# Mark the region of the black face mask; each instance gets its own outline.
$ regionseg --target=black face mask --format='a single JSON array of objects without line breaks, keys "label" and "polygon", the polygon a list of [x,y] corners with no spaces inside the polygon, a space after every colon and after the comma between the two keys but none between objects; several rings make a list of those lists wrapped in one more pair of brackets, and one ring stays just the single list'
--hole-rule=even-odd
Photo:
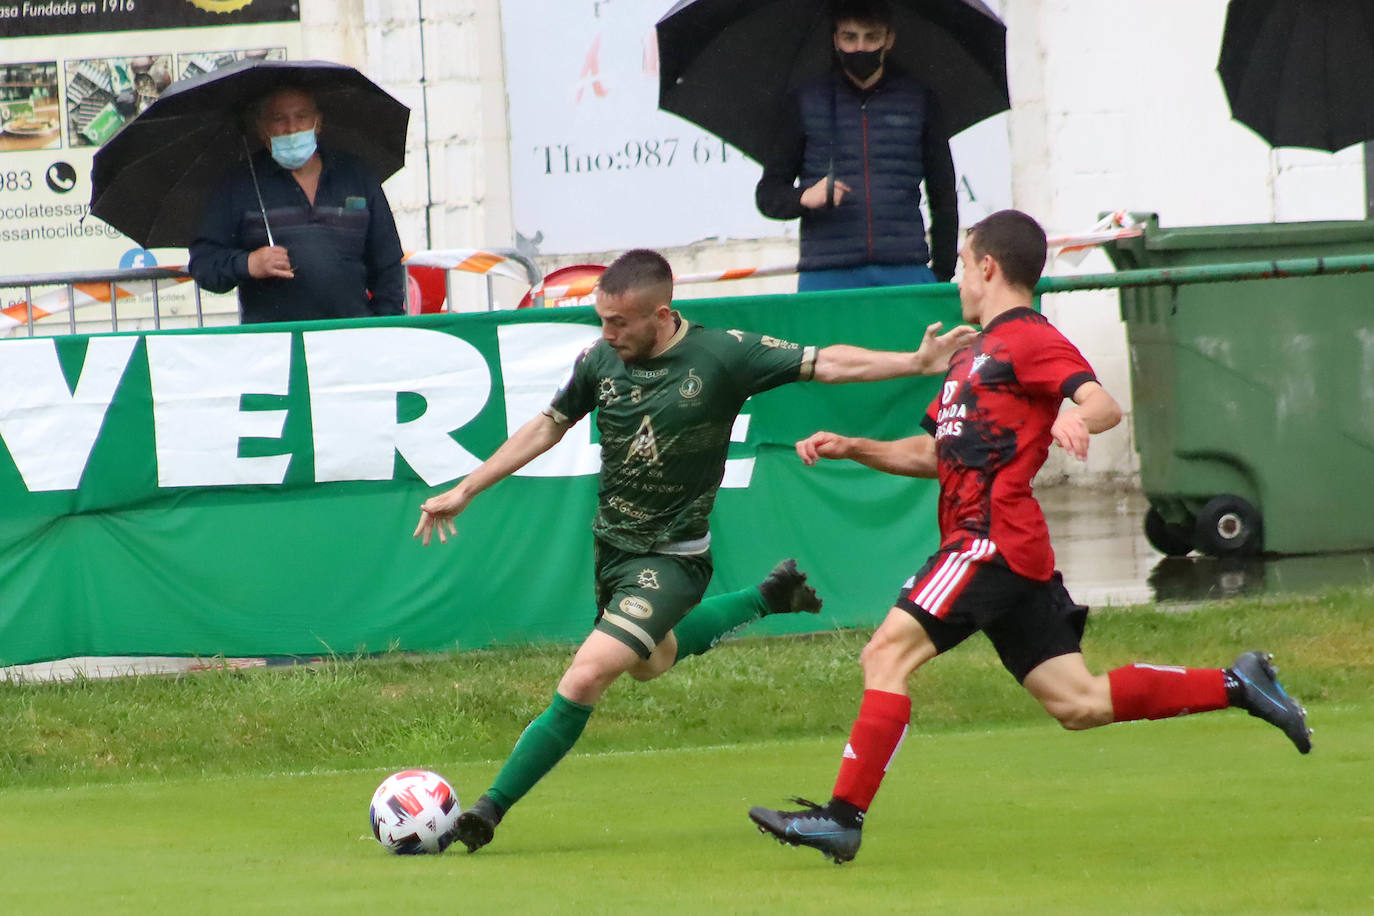
[{"label": "black face mask", "polygon": [[883,49],[868,51],[837,52],[841,67],[849,74],[860,82],[864,82],[874,75],[883,65]]}]

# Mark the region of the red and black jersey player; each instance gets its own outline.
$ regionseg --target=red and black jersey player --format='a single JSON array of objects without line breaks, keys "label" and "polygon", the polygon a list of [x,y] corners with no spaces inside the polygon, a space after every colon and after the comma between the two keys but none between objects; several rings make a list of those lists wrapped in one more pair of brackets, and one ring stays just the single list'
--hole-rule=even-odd
[{"label": "red and black jersey player", "polygon": [[941,547],[902,587],[892,608],[861,654],[865,688],[829,803],[790,812],[754,807],[749,817],[784,843],[814,847],[838,863],[852,859],[860,846],[863,818],[907,730],[911,708],[907,682],[918,668],[980,630],[988,637],[1008,671],[1067,729],[1088,729],[1119,721],[1165,718],[1237,706],[1281,728],[1303,754],[1312,747],[1304,710],[1280,687],[1266,653],[1246,651],[1228,668],[1194,668],[1138,663],[1095,676],[1087,667],[1080,647],[1088,609],[1073,603],[1056,570],[1045,519],[1030,487],[1053,442],[1080,460],[1086,458],[1090,435],[1115,427],[1122,412],[1076,347],[1031,307],[1034,287],[1046,261],[1044,230],[1024,212],[996,212],[970,229],[961,252],[960,297],[964,319],[982,326],[983,333],[953,357],[941,389],[922,420],[923,434],[887,442],[820,431],[797,443],[797,452],[808,466],[822,459],[849,459],[890,474],[939,478]]}]

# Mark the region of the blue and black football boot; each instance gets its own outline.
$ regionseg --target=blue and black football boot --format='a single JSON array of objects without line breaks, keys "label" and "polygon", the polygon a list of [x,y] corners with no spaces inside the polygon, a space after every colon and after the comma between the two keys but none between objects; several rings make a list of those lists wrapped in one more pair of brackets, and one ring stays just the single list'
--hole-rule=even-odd
[{"label": "blue and black football boot", "polygon": [[787,812],[760,807],[751,808],[749,816],[762,833],[772,834],[780,843],[814,848],[838,865],[852,860],[860,847],[863,813],[855,809],[851,817],[832,810],[832,804],[819,805],[801,798],[794,798],[793,801],[804,806],[801,810]]},{"label": "blue and black football boot", "polygon": [[1272,656],[1258,651],[1250,651],[1239,656],[1230,668],[1225,670],[1228,698],[1232,706],[1241,708],[1281,729],[1304,755],[1311,751],[1311,732],[1306,723],[1306,710],[1288,695],[1277,679],[1276,670],[1271,663]]}]

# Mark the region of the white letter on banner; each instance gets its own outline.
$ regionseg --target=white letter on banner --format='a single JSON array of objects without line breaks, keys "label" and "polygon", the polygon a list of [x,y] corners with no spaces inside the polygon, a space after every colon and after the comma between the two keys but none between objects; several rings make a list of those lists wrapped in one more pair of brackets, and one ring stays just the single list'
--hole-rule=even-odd
[{"label": "white letter on banner", "polygon": [[[436,485],[472,472],[481,462],[449,435],[477,417],[490,395],[491,379],[486,360],[471,343],[447,333],[416,328],[386,327],[307,332],[303,335],[309,376],[317,481],[391,480],[397,451],[428,486]],[[426,399],[425,413],[411,421],[398,422],[398,394],[413,393]]]},{"label": "white letter on banner", "polygon": [[17,340],[0,344],[0,434],[30,492],[77,489],[116,390],[138,338],[128,337],[93,337],[89,341],[81,374],[74,393],[70,390],[61,369],[54,339]]},{"label": "white letter on banner", "polygon": [[291,337],[289,333],[151,336],[146,339],[152,395],[159,487],[282,484],[292,455],[238,457],[241,438],[281,438],[287,410],[241,410],[243,394],[287,395],[289,388]]},{"label": "white letter on banner", "polygon": [[[596,341],[601,333],[596,326],[566,323],[501,324],[497,329],[506,404],[508,434],[512,433],[549,405],[555,393],[568,378],[574,361],[581,351]],[[520,476],[545,477],[579,476],[598,473],[600,468],[600,447],[591,443],[591,423],[585,416],[557,445],[516,472]]]},{"label": "white letter on banner", "polygon": [[[721,488],[749,488],[756,460],[753,456],[748,458],[726,459]],[[730,441],[743,443],[747,441],[748,430],[750,425],[750,414],[739,414],[733,423]]]}]

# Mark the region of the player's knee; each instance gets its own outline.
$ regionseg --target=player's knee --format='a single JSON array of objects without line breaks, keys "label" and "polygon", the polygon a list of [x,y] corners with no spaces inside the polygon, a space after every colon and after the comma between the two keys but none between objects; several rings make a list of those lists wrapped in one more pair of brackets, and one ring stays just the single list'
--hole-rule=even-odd
[{"label": "player's knee", "polygon": [[914,668],[909,659],[909,646],[879,629],[861,651],[860,662],[866,678],[870,682],[875,679],[904,680]]},{"label": "player's knee", "polygon": [[559,692],[567,698],[576,702],[594,705],[610,684],[615,680],[619,673],[604,670],[594,665],[574,663],[565,673],[558,687]]}]

